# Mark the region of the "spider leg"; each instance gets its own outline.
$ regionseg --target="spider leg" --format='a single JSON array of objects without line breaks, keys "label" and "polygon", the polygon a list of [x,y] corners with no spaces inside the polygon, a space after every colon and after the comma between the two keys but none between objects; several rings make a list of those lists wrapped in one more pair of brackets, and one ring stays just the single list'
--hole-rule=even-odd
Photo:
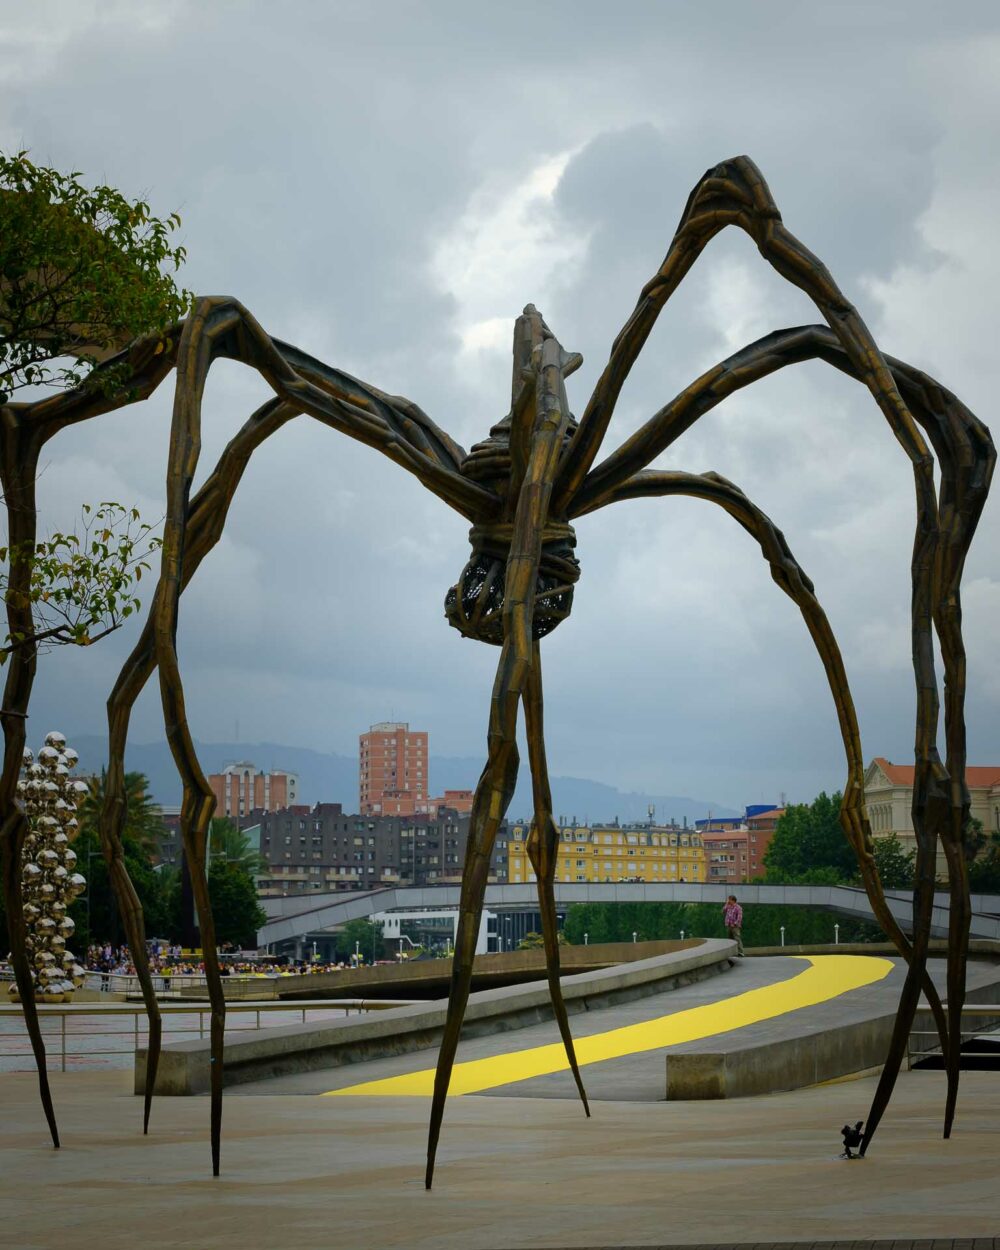
[{"label": "spider leg", "polygon": [[178,351],[177,376],[167,474],[167,507],[161,556],[161,571],[151,615],[166,735],[183,787],[181,829],[198,915],[207,988],[211,1006],[211,1143],[213,1174],[219,1175],[220,1156],[225,1006],[206,873],[206,844],[215,798],[199,764],[188,724],[176,648],[179,600],[184,581],[184,561],[189,515],[190,488],[200,455],[201,404],[204,387],[213,359],[225,351],[249,350],[257,344],[257,333],[266,338],[246,312],[230,300],[201,299],[185,325]]},{"label": "spider leg", "polygon": [[560,981],[560,960],[554,886],[559,840],[559,834],[552,816],[552,804],[544,741],[543,716],[543,697],[540,646],[535,640],[523,701],[534,799],[534,818],[526,849],[536,877],[551,1001],[568,1060],[586,1115],[590,1116],[589,1104],[580,1072]]},{"label": "spider leg", "polygon": [[21,859],[25,839],[29,831],[27,818],[22,808],[15,805],[0,829],[0,862],[3,872],[4,897],[10,946],[10,960],[37,1069],[40,1097],[54,1149],[61,1146],[48,1077],[46,1054],[34,992],[34,986],[26,949],[26,927],[22,910]]},{"label": "spider leg", "polygon": [[913,820],[918,849],[914,918],[914,957],[904,984],[889,1057],[866,1130],[865,1148],[886,1102],[907,1042],[902,1034],[916,1010],[929,943],[937,838],[950,817],[950,781],[936,749],[939,705],[932,638],[940,533],[933,459],[866,324],[838,288],[827,268],[784,227],[780,214],[760,171],[747,157],[738,157],[709,170],[691,195],[663,264],[644,288],[635,311],[613,344],[611,355],[563,461],[554,495],[554,513],[561,516],[569,511],[604,438],[620,390],[659,313],[708,241],[726,225],[738,225],[752,237],[762,255],[780,274],[805,292],[824,316],[856,372],[872,394],[912,464],[917,509],[916,534],[911,562],[911,643],[917,700]]},{"label": "spider leg", "polygon": [[[29,428],[43,443],[63,429],[107,412],[147,399],[158,387],[174,366],[183,323],[179,323],[163,333],[153,334],[137,340],[121,353],[97,365],[85,386],[58,392],[31,403],[17,403],[6,405],[7,410],[24,429]],[[120,382],[106,389],[101,378],[113,369],[127,371]]]},{"label": "spider leg", "polygon": [[535,587],[557,458],[569,419],[562,377],[562,353],[555,338],[545,338],[536,360],[536,419],[532,445],[515,516],[509,557],[507,562],[503,614],[503,641],[491,702],[488,739],[488,758],[473,800],[459,908],[459,916],[447,1017],[436,1069],[430,1118],[425,1185],[431,1187],[444,1108],[471,984],[474,957],[488,875],[490,856],[498,827],[512,796],[518,769],[516,734],[518,710],[532,662],[532,627]]},{"label": "spider leg", "polygon": [[931,525],[934,519],[932,469],[929,454],[895,386],[879,350],[864,321],[840,291],[824,264],[784,227],[779,210],[759,169],[747,156],[740,156],[723,162],[707,172],[693,190],[662,265],[642,291],[634,312],[615,340],[608,363],[589,402],[561,466],[554,495],[553,514],[563,515],[582,485],[603,440],[620,391],[661,310],[709,241],[727,225],[737,225],[749,234],[766,260],[784,277],[806,293],[825,317],[913,463],[921,518]]},{"label": "spider leg", "polygon": [[[156,666],[153,622],[159,597],[157,589],[144,629],[126,662],[108,700],[109,761],[105,785],[105,800],[98,819],[101,844],[109,864],[111,879],[140,982],[149,1023],[144,1092],[143,1129],[147,1132],[161,1049],[162,1027],[160,1012],[146,956],[144,919],[122,855],[121,835],[127,815],[124,758],[132,707]],[[220,539],[230,503],[253,451],[276,430],[298,413],[278,399],[272,399],[255,412],[224,450],[214,471],[191,501],[187,527],[182,590],[187,586],[202,560]]]},{"label": "spider leg", "polygon": [[231,331],[238,321],[235,313],[211,300],[200,301],[186,323],[178,354],[177,378],[167,471],[167,508],[161,552],[161,572],[151,616],[167,740],[183,785],[181,831],[197,909],[207,990],[211,1006],[211,1044],[210,1114],[213,1175],[219,1175],[220,1157],[225,1002],[216,947],[206,870],[206,848],[209,823],[216,800],[199,764],[187,720],[176,646],[176,636],[191,483],[200,455],[201,400],[213,353],[213,340]]},{"label": "spider leg", "polygon": [[[865,890],[876,920],[910,966],[914,961],[913,948],[888,906],[874,859],[872,834],[864,797],[864,761],[856,712],[842,656],[830,623],[815,593],[815,587],[796,560],[780,528],[735,485],[717,473],[695,474],[676,471],[640,473],[619,487],[607,502],[637,498],[682,495],[702,499],[724,508],[758,543],[776,584],[798,606],[821,659],[835,706],[848,770],[839,817],[844,834],[855,853]],[[933,1012],[943,1050],[947,1055],[950,1044],[947,1020],[936,988],[923,964],[920,983]]]},{"label": "spider leg", "polygon": [[934,620],[940,644],[944,674],[946,767],[950,781],[950,809],[940,831],[948,868],[950,898],[947,988],[951,1045],[944,1050],[948,1075],[944,1136],[950,1136],[956,1108],[960,1072],[961,1018],[964,1003],[971,912],[966,845],[971,802],[965,780],[967,749],[964,709],[966,682],[966,660],[961,625],[961,579],[964,563],[986,500],[997,456],[988,429],[957,399],[928,376],[890,359],[890,367],[901,372],[901,390],[928,434],[942,467],[940,495],[941,535],[941,563],[934,608]]},{"label": "spider leg", "polygon": [[[5,404],[0,465],[10,544],[20,549],[33,549],[37,536],[36,478],[39,454],[46,441],[64,427],[150,395],[173,366],[180,330],[176,327],[163,335],[150,336],[131,345],[124,353],[95,370],[96,376],[112,365],[128,367],[128,380],[109,395],[98,385],[60,393],[29,404]],[[3,803],[0,818],[0,858],[11,948],[11,961],[38,1074],[40,1096],[54,1147],[60,1144],[48,1078],[45,1051],[27,956],[21,880],[21,857],[28,826],[23,809],[14,796],[26,741],[25,724],[36,669],[37,649],[34,645],[16,648],[9,657],[1,715],[4,737]],[[10,636],[30,636],[34,628],[30,603],[30,563],[14,561],[10,570],[6,608]]]},{"label": "spider leg", "polygon": [[162,1018],[152,979],[147,949],[142,905],[128,872],[121,837],[127,815],[123,754],[124,742],[120,754],[111,745],[109,768],[105,777],[105,799],[98,819],[100,844],[143,998],[148,1024],[147,1059],[143,1109],[143,1134],[148,1133],[152,1097],[162,1040]]},{"label": "spider leg", "polygon": [[[914,640],[915,670],[936,701],[936,682],[929,647],[929,615],[940,638],[945,689],[946,764],[939,777],[936,754],[929,758],[936,795],[924,775],[915,789],[921,808],[914,823],[917,837],[917,883],[914,918],[915,946],[923,945],[924,955],[910,959],[911,967],[925,960],[934,890],[936,836],[940,835],[949,868],[950,907],[948,964],[949,1042],[942,1041],[948,1075],[944,1136],[950,1136],[960,1075],[961,1009],[964,998],[970,909],[964,846],[969,814],[965,777],[966,741],[964,717],[965,659],[961,631],[960,583],[962,571],[989,489],[997,455],[988,430],[951,392],[905,362],[887,356],[885,364],[916,422],[926,431],[941,467],[938,565],[931,588],[915,575],[915,614],[920,624]],[[729,394],[791,363],[820,358],[853,378],[861,376],[854,362],[827,326],[806,326],[776,332],[742,349],[692,383],[589,475],[570,512],[573,517],[617,498],[617,487],[673,442],[685,429]],[[898,1022],[868,1128],[872,1133],[886,1105],[917,1005],[918,987],[915,981],[904,988]],[[919,729],[929,708],[926,694],[918,707]],[[926,748],[926,737],[918,738],[918,764],[921,744]]]},{"label": "spider leg", "polygon": [[[2,777],[0,783],[3,802],[0,811],[0,865],[3,875],[3,892],[10,942],[10,958],[36,1065],[40,1097],[54,1148],[59,1148],[60,1142],[48,1076],[44,1041],[41,1030],[27,948],[27,927],[23,909],[22,854],[29,827],[23,803],[17,798],[17,785],[24,758],[27,713],[36,667],[37,647],[33,644],[13,649],[8,655],[0,718],[4,741]],[[37,539],[36,476],[41,439],[23,423],[12,419],[6,410],[0,428],[0,478],[8,528],[8,576],[5,601],[8,636],[30,638],[34,630],[31,588],[32,560],[12,558],[12,552],[34,551]]]},{"label": "spider leg", "polygon": [[220,327],[213,336],[212,355],[241,361],[257,369],[280,398],[304,413],[382,452],[416,477],[427,488],[470,520],[495,516],[501,501],[491,491],[464,477],[456,465],[461,463],[463,452],[416,405],[407,400],[395,399],[269,336],[247,310],[235,300],[212,297],[201,302],[208,316]]}]

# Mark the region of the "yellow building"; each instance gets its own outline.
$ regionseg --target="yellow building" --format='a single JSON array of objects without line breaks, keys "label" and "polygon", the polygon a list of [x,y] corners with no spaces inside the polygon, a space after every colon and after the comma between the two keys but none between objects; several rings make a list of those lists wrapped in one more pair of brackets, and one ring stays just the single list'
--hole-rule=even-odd
[{"label": "yellow building", "polygon": [[[705,852],[700,835],[692,830],[644,825],[640,826],[565,826],[561,828],[556,874],[557,882],[704,882],[706,878]],[[530,825],[514,824],[509,828],[508,849],[508,881],[513,884],[534,881],[535,875],[527,856],[526,844]]]}]

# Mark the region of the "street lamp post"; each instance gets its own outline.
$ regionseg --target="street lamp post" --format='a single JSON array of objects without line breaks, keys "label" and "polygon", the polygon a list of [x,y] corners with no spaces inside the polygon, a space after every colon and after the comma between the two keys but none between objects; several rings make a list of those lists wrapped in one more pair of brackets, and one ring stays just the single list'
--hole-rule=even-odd
[{"label": "street lamp post", "polygon": [[834,927],[835,935],[835,944],[839,944],[839,923],[835,923]]},{"label": "street lamp post", "polygon": [[783,948],[785,945],[785,927],[783,924],[780,928],[780,944]]},{"label": "street lamp post", "polygon": [[355,967],[360,967],[360,941],[356,939],[355,946]]}]

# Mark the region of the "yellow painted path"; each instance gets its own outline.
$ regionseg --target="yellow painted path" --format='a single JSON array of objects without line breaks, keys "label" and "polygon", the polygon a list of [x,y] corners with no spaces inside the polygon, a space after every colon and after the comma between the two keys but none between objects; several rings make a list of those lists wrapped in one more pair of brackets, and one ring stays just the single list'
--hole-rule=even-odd
[{"label": "yellow painted path", "polygon": [[[863,956],[790,956],[806,966],[793,978],[710,1003],[575,1040],[578,1063],[582,1066],[693,1041],[724,1033],[825,1002],[884,979],[894,967],[892,960]],[[471,1094],[569,1069],[561,1041],[455,1064],[450,1087],[451,1095]],[[324,1096],[432,1096],[435,1068],[423,1070],[328,1091]]]}]

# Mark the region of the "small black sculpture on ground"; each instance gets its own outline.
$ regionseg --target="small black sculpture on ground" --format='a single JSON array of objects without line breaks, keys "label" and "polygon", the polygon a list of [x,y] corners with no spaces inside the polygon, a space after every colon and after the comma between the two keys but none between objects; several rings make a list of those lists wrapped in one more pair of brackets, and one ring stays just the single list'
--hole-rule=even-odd
[{"label": "small black sculpture on ground", "polygon": [[858,1121],[853,1128],[846,1124],[841,1131],[844,1143],[844,1150],[841,1157],[848,1159],[854,1159],[862,1156],[852,1154],[852,1148],[855,1149],[861,1145],[863,1140],[863,1121]]}]

